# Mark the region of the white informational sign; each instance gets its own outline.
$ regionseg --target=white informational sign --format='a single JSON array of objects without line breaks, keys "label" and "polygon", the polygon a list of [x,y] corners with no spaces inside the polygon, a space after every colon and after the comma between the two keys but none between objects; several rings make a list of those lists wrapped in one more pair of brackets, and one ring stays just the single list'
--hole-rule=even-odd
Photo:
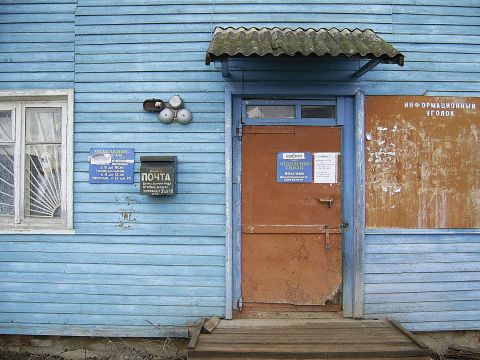
[{"label": "white informational sign", "polygon": [[314,183],[326,183],[330,184],[338,182],[338,152],[323,152],[321,153],[314,153]]}]

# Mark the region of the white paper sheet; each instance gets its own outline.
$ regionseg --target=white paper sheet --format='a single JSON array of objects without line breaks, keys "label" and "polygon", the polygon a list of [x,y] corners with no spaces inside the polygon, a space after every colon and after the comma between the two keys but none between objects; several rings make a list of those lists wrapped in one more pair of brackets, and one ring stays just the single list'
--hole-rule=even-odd
[{"label": "white paper sheet", "polygon": [[314,153],[314,183],[338,183],[338,152],[322,152],[320,153]]}]

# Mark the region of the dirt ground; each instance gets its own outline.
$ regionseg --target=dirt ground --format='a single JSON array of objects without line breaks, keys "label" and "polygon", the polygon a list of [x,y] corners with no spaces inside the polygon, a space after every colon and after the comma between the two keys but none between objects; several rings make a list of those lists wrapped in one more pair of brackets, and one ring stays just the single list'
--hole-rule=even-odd
[{"label": "dirt ground", "polygon": [[[103,355],[99,357],[85,357],[84,360],[161,360],[184,360],[185,358],[174,356],[176,357],[170,357],[168,358],[146,353],[135,352],[135,353],[116,354],[108,355]],[[33,354],[25,352],[22,353],[7,351],[0,350],[0,360],[70,360],[70,358],[66,358],[58,355],[44,354]]]},{"label": "dirt ground", "polygon": [[188,339],[184,338],[125,338],[85,337],[39,336],[5,335],[0,335],[0,360],[186,360]]}]

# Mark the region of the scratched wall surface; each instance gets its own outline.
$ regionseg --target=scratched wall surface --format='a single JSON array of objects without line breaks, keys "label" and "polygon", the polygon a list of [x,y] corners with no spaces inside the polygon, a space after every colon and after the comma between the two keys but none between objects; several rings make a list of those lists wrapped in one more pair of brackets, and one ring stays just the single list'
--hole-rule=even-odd
[{"label": "scratched wall surface", "polygon": [[367,226],[373,228],[478,228],[480,224],[480,164],[477,153],[474,149],[478,148],[480,131],[480,98],[406,96],[376,96],[366,98],[366,123],[367,139],[366,143],[367,205]]}]

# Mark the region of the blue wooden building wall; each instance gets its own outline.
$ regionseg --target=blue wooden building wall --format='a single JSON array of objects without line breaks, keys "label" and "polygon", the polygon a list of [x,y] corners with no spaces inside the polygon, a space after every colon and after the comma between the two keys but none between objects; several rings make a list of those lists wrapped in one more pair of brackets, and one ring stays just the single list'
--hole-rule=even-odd
[{"label": "blue wooden building wall", "polygon": [[[153,0],[53,0],[4,0],[0,5],[0,89],[75,88],[75,138],[74,213],[75,235],[0,235],[0,329],[1,333],[130,336],[185,335],[184,325],[200,316],[225,314],[225,245],[224,88],[227,83],[239,83],[248,93],[260,88],[285,89],[286,84],[307,94],[363,90],[367,94],[480,96],[480,9],[477,0],[336,0],[332,1],[242,0],[175,0],[162,2]],[[479,281],[480,273],[480,234],[418,233],[367,230],[365,254],[365,316],[392,316],[401,320],[410,330],[480,329]],[[355,83],[347,78],[359,65],[358,61],[320,62],[301,60],[266,63],[232,63],[231,79],[223,79],[217,67],[204,65],[204,57],[214,26],[251,26],[371,28],[407,55],[405,68],[382,64]],[[136,148],[136,185],[97,185],[88,183],[88,149],[103,146]],[[166,198],[154,198],[138,195],[139,156],[155,154],[177,154],[179,159],[179,195]],[[166,99],[179,93],[195,116],[190,126],[160,124],[155,115],[143,112],[142,101],[150,97]],[[163,333],[146,321],[163,326]]]}]

